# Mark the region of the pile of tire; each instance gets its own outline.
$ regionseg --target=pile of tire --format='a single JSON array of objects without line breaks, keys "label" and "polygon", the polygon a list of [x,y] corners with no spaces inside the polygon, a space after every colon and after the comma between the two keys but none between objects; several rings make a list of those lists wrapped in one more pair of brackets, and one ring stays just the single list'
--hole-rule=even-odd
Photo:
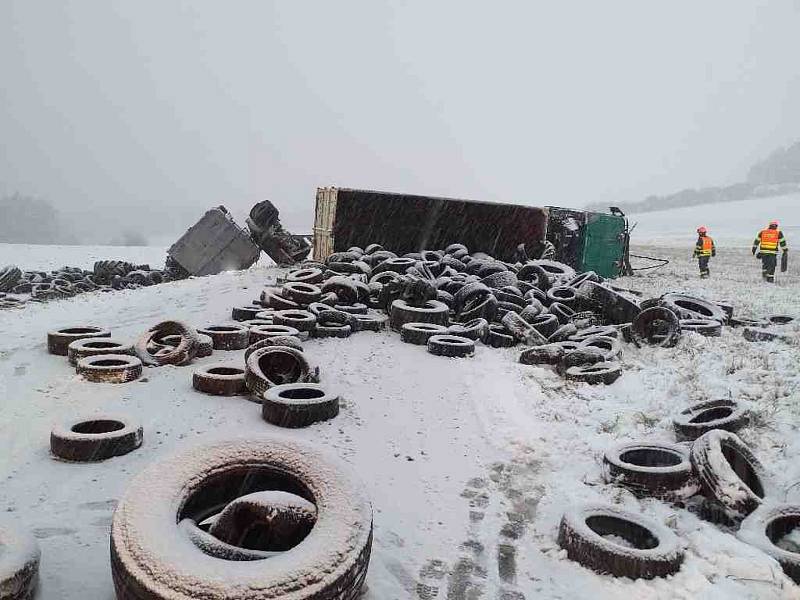
[{"label": "pile of tire", "polygon": [[0,309],[24,307],[27,302],[44,302],[72,297],[89,292],[103,292],[152,286],[166,282],[185,278],[187,274],[175,266],[162,269],[152,269],[147,265],[136,265],[121,261],[97,261],[91,271],[75,267],[64,267],[50,272],[38,271],[24,271],[15,266],[0,267]]}]

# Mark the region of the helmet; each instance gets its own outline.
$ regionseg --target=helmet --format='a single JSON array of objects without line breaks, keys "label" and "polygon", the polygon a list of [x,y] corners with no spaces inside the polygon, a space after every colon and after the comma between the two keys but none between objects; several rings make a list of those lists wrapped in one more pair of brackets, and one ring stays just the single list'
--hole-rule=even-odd
[{"label": "helmet", "polygon": [[778,222],[777,220],[773,220],[769,222],[770,227],[777,227],[779,223]]},{"label": "helmet", "polygon": [[701,226],[697,228],[697,233],[702,234],[703,234],[707,233],[707,229],[705,226]]}]

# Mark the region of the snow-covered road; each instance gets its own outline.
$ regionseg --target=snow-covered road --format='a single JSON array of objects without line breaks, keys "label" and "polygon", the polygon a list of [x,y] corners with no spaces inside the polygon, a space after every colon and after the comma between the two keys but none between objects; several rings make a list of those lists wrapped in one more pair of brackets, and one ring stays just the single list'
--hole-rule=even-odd
[{"label": "snow-covered road", "polygon": [[[689,334],[673,349],[625,349],[623,377],[607,389],[565,382],[549,369],[519,365],[519,348],[497,350],[480,346],[473,358],[460,360],[431,356],[423,348],[401,343],[397,334],[363,332],[344,340],[310,340],[304,344],[312,363],[319,365],[324,383],[336,388],[345,400],[338,418],[287,434],[322,445],[351,464],[362,478],[375,508],[375,544],[367,582],[366,600],[465,600],[687,598],[799,598],[798,590],[767,557],[685,510],[652,500],[641,500],[602,481],[602,452],[616,440],[674,440],[669,417],[693,401],[728,395],[752,401],[759,412],[758,425],[741,434],[783,483],[800,477],[799,348],[779,343],[750,344],[729,328],[717,339]],[[148,369],[141,380],[123,385],[92,384],[78,378],[65,359],[46,354],[46,331],[79,323],[109,326],[115,338],[132,341],[151,324],[172,317],[199,325],[228,321],[231,307],[249,303],[277,273],[262,268],[112,294],[88,295],[0,314],[0,506],[36,533],[42,547],[41,598],[113,599],[108,552],[108,531],[115,502],[131,477],[149,463],[179,447],[226,435],[267,436],[279,430],[261,420],[258,406],[241,398],[216,398],[197,393],[190,387],[193,367]],[[650,582],[601,577],[567,560],[554,541],[563,508],[580,501],[611,501],[665,522],[677,532],[687,547],[686,561],[677,576]],[[712,266],[714,279],[700,283],[686,251],[658,249],[639,249],[674,259],[666,268],[622,282],[650,294],[679,289],[732,301],[740,314],[798,313],[798,277],[784,277],[771,289],[759,282],[756,262],[742,251],[722,252]],[[146,442],[138,451],[98,464],[68,464],[49,456],[49,434],[52,424],[80,412],[127,412],[143,422]],[[195,364],[242,363],[242,352],[217,352]]]}]

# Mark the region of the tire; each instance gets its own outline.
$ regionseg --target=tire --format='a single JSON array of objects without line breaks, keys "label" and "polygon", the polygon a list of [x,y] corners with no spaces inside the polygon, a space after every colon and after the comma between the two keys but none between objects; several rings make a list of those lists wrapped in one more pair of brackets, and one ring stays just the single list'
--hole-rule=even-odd
[{"label": "tire", "polygon": [[0,558],[0,597],[4,600],[32,600],[36,595],[36,591],[39,575],[41,553],[39,545],[32,533],[20,527],[19,522],[19,517],[13,518],[3,517],[0,521],[0,540],[2,540],[2,558]]},{"label": "tire", "polygon": [[296,336],[275,336],[263,339],[252,344],[245,350],[244,357],[245,362],[253,352],[261,348],[271,346],[286,346],[302,352],[303,348],[301,341]]},{"label": "tire", "polygon": [[542,300],[544,301],[545,291],[551,286],[552,282],[551,278],[547,271],[535,263],[529,262],[522,266],[517,274],[518,280],[529,282],[542,292]]},{"label": "tire", "polygon": [[99,338],[110,338],[111,334],[110,330],[92,326],[76,326],[78,327],[66,328],[47,333],[47,338],[48,350],[50,354],[62,356],[68,356],[68,348],[71,343],[77,340]]},{"label": "tire", "polygon": [[519,359],[520,364],[533,365],[555,365],[559,363],[565,354],[564,348],[558,344],[546,344],[544,345],[527,348],[521,352]]},{"label": "tire", "polygon": [[661,297],[661,305],[671,310],[681,319],[708,319],[715,320],[721,323],[726,320],[726,315],[722,308],[712,303],[702,299],[683,294],[669,293]]},{"label": "tire", "polygon": [[342,312],[345,312],[352,315],[364,315],[368,313],[369,308],[366,304],[360,303],[355,303],[350,305],[335,304],[333,308]]},{"label": "tire", "polygon": [[676,345],[682,333],[680,321],[675,313],[668,308],[658,306],[645,309],[634,318],[630,326],[630,336],[634,343],[639,347],[647,345],[665,347],[672,347]]},{"label": "tire", "polygon": [[480,281],[475,281],[466,284],[454,293],[454,304],[453,309],[459,314],[467,303],[477,297],[481,298],[492,293],[491,289]]},{"label": "tire", "polygon": [[380,314],[366,314],[364,315],[353,315],[354,319],[350,324],[354,331],[372,331],[377,332],[385,330],[389,318]]},{"label": "tire", "polygon": [[[197,331],[189,325],[179,321],[164,321],[150,328],[137,342],[135,346],[137,355],[145,365],[152,366],[175,365],[179,366],[187,364],[192,361],[197,354],[200,342]],[[157,338],[164,337],[168,335],[181,335],[181,342],[172,352],[164,353],[155,356],[148,351],[149,344]]]},{"label": "tire", "polygon": [[559,322],[563,325],[570,323],[572,318],[575,314],[574,310],[568,306],[559,302],[554,302],[547,309],[549,313],[554,315],[558,318]]},{"label": "tire", "polygon": [[229,351],[246,349],[249,345],[250,333],[250,329],[239,324],[231,324],[229,325],[211,325],[197,330],[198,334],[205,335],[211,338],[214,350]]},{"label": "tire", "polygon": [[717,429],[734,433],[750,423],[751,418],[750,411],[744,406],[733,400],[725,399],[716,399],[695,404],[683,410],[673,418],[673,425],[678,441],[693,441],[712,430]]},{"label": "tire", "polygon": [[591,281],[584,281],[578,289],[581,306],[586,308],[597,309],[605,318],[609,324],[622,324],[631,322],[640,313],[640,308],[636,303],[608,287]]},{"label": "tire", "polygon": [[67,356],[70,364],[76,366],[78,361],[83,358],[90,356],[103,355],[110,354],[135,356],[135,351],[133,345],[121,343],[108,338],[89,338],[77,340],[69,344]]},{"label": "tire", "polygon": [[772,315],[766,318],[771,325],[784,325],[791,324],[795,319],[794,317],[787,315]]},{"label": "tire", "polygon": [[536,330],[546,338],[553,334],[559,328],[559,321],[557,316],[549,313],[542,313],[529,322]]},{"label": "tire", "polygon": [[626,488],[639,497],[653,497],[665,500],[681,501],[696,494],[700,488],[699,483],[694,475],[689,453],[681,444],[635,442],[616,445],[608,449],[604,455],[604,475],[606,481]]},{"label": "tire", "polygon": [[565,373],[565,377],[570,380],[594,384],[610,384],[617,380],[622,374],[620,365],[613,363],[605,363],[601,362],[593,365],[583,366],[573,366],[566,369]]},{"label": "tire", "polygon": [[249,346],[266,339],[270,338],[288,336],[296,337],[300,342],[300,331],[293,327],[281,325],[259,325],[251,328],[249,332]]},{"label": "tire", "polygon": [[316,422],[332,419],[339,414],[339,396],[328,392],[320,384],[306,383],[295,383],[270,387],[263,396],[262,407],[262,417],[265,421],[281,427],[292,428],[302,428]]},{"label": "tire", "polygon": [[501,323],[507,332],[513,335],[515,339],[519,340],[529,346],[535,346],[547,343],[547,339],[519,315],[513,312],[509,312],[501,318]]},{"label": "tire", "polygon": [[340,303],[345,304],[355,304],[358,300],[358,289],[352,279],[344,276],[334,276],[329,279],[323,284],[321,289],[323,294],[331,292],[335,293]]},{"label": "tire", "polygon": [[301,305],[307,305],[311,303],[316,302],[321,298],[322,294],[321,288],[313,284],[302,282],[286,282],[282,289],[282,296]]},{"label": "tire", "polygon": [[302,332],[310,332],[315,328],[317,321],[317,317],[311,312],[303,310],[287,310],[285,311],[278,311],[274,313],[273,321],[275,325],[291,327]]},{"label": "tire", "polygon": [[201,368],[194,372],[193,377],[193,388],[198,391],[212,395],[225,396],[233,396],[243,394],[247,392],[247,387],[245,383],[244,369],[237,367],[226,365],[212,365]]},{"label": "tire", "polygon": [[516,286],[518,281],[515,273],[507,270],[496,272],[483,277],[481,282],[488,287],[494,289],[499,289],[508,286]]},{"label": "tire", "polygon": [[390,313],[390,326],[395,331],[401,331],[402,327],[405,323],[431,323],[441,325],[445,327],[449,325],[449,307],[445,304],[441,302],[433,300],[426,302],[424,306],[420,307],[415,307],[408,305],[403,299],[399,299],[392,302]]},{"label": "tire", "polygon": [[583,339],[579,345],[579,349],[595,348],[601,351],[605,361],[618,360],[622,355],[622,345],[618,339],[612,337],[608,337],[600,335],[595,335]]},{"label": "tire", "polygon": [[254,305],[250,306],[234,307],[232,310],[232,319],[236,321],[246,321],[256,319],[258,314],[264,310],[263,307]]},{"label": "tire", "polygon": [[495,296],[491,292],[474,296],[468,300],[463,309],[457,316],[458,320],[464,322],[482,318],[490,322],[494,320],[500,311],[498,302]]},{"label": "tire", "polygon": [[800,553],[795,550],[791,551],[778,545],[782,538],[800,526],[800,505],[794,504],[763,504],[743,520],[737,536],[740,540],[759,549],[779,563],[786,575],[796,584],[800,584]]},{"label": "tire", "polygon": [[568,323],[559,327],[546,339],[546,343],[552,343],[566,341],[577,332],[577,328],[571,323]]},{"label": "tire", "polygon": [[706,337],[721,337],[722,325],[719,321],[703,319],[680,319],[680,326],[682,331],[691,332],[695,332]]},{"label": "tire", "polygon": [[319,322],[312,333],[313,337],[321,339],[328,338],[335,338],[344,339],[350,337],[352,334],[353,330],[351,325],[335,323],[321,324]]},{"label": "tire", "polygon": [[289,271],[286,276],[286,283],[292,283],[317,284],[324,281],[323,269],[310,267]]},{"label": "tire", "polygon": [[[351,474],[349,468],[310,445],[277,437],[267,439],[237,440],[190,448],[150,466],[133,480],[115,512],[111,530],[111,568],[117,598],[128,600],[189,600],[199,598],[224,598],[228,600],[276,600],[287,598],[287,590],[294,600],[355,600],[359,596],[367,571],[372,543],[372,509],[360,483]],[[231,562],[207,555],[184,535],[178,524],[188,518],[198,523],[211,510],[226,506],[238,497],[260,491],[279,488],[298,495],[315,504],[317,516],[313,531],[294,548],[290,560],[270,559],[268,565],[261,561]]]},{"label": "tire", "polygon": [[95,383],[125,383],[136,380],[141,376],[143,368],[142,362],[137,356],[105,354],[85,357],[79,360],[76,365],[76,372],[88,381]]},{"label": "tire", "polygon": [[[670,529],[645,517],[611,507],[593,506],[584,506],[567,511],[564,515],[559,526],[558,543],[561,548],[565,549],[569,558],[599,573],[634,579],[651,579],[674,574],[680,569],[684,556],[677,537]],[[605,535],[624,538],[630,546],[617,544]]]},{"label": "tire", "polygon": [[576,289],[568,286],[557,286],[549,289],[546,294],[550,303],[557,303],[571,307],[576,303],[578,296]]},{"label": "tire", "polygon": [[519,314],[523,319],[529,323],[532,323],[534,319],[543,313],[544,307],[537,300],[536,303],[530,303],[523,308],[523,309]]},{"label": "tire", "polygon": [[736,434],[721,430],[712,430],[702,435],[693,443],[691,453],[692,463],[699,478],[704,492],[707,497],[718,502],[733,521],[739,521],[758,507],[766,496],[770,484],[765,470],[761,463]]},{"label": "tire", "polygon": [[143,440],[143,427],[128,416],[97,414],[74,419],[53,429],[50,438],[51,453],[56,457],[73,462],[95,462],[126,454],[140,447]]},{"label": "tire", "polygon": [[475,341],[484,341],[490,323],[484,319],[480,318],[464,323],[458,323],[450,325],[447,331],[448,334],[466,338]]},{"label": "tire", "polygon": [[[213,355],[213,341],[210,336],[203,334],[198,334],[198,346],[196,358],[201,358]],[[158,345],[174,348],[180,345],[182,339],[180,335],[168,335],[154,340],[154,344]]]},{"label": "tire", "polygon": [[19,283],[22,278],[22,272],[18,267],[9,265],[2,268],[0,268],[0,292],[9,292]]},{"label": "tire", "polygon": [[245,377],[246,384],[252,395],[261,399],[266,390],[273,386],[291,383],[300,383],[306,381],[310,372],[310,367],[302,352],[286,346],[267,346],[251,353],[246,362]]},{"label": "tire", "polygon": [[790,341],[789,337],[765,329],[753,327],[745,327],[743,331],[743,336],[747,341],[754,342],[765,342],[781,340],[782,341]]},{"label": "tire", "polygon": [[276,310],[284,310],[301,309],[302,307],[297,303],[282,297],[279,293],[271,290],[266,290],[262,292],[260,297],[262,306]]},{"label": "tire", "polygon": [[[561,359],[556,366],[556,370],[561,376],[565,376],[568,369],[575,367],[589,367],[598,363],[609,364],[604,361],[603,352],[597,348],[582,348],[578,347],[573,350],[564,349],[564,353]],[[559,343],[564,345],[564,342]]]},{"label": "tire", "polygon": [[490,324],[484,340],[484,344],[491,347],[496,348],[512,347],[516,345],[517,342],[513,335],[509,332],[501,324]]},{"label": "tire", "polygon": [[601,324],[596,326],[591,326],[584,329],[579,329],[578,333],[577,333],[571,337],[572,341],[580,342],[588,338],[595,336],[611,337],[617,339],[621,338],[620,330],[617,327],[609,325],[605,326]]},{"label": "tire", "polygon": [[530,261],[530,263],[543,269],[548,275],[551,281],[570,281],[576,277],[576,273],[574,269],[564,263],[552,260],[542,259]]},{"label": "tire", "polygon": [[448,327],[430,323],[404,323],[401,329],[401,341],[411,344],[418,345],[426,345],[430,337],[434,335],[440,335],[448,333]]},{"label": "tire", "polygon": [[470,339],[448,334],[434,335],[429,338],[427,342],[427,348],[428,352],[434,355],[447,357],[460,358],[473,355],[475,350],[475,342]]}]

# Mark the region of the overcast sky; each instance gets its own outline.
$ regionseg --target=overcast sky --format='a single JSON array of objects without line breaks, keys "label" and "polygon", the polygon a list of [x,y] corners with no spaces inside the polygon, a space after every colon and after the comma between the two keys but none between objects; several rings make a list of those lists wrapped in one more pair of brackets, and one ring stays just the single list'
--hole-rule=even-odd
[{"label": "overcast sky", "polygon": [[180,231],[208,207],[223,203],[240,213],[262,198],[272,199],[295,231],[310,231],[316,186],[333,185],[545,205],[579,206],[594,201],[634,200],[650,194],[741,180],[752,162],[800,136],[800,1],[786,0],[453,2],[327,2],[83,0],[72,1],[2,0],[0,7],[0,193],[18,192],[44,197],[65,211],[87,213],[104,207],[127,223],[148,219],[159,232]]}]

